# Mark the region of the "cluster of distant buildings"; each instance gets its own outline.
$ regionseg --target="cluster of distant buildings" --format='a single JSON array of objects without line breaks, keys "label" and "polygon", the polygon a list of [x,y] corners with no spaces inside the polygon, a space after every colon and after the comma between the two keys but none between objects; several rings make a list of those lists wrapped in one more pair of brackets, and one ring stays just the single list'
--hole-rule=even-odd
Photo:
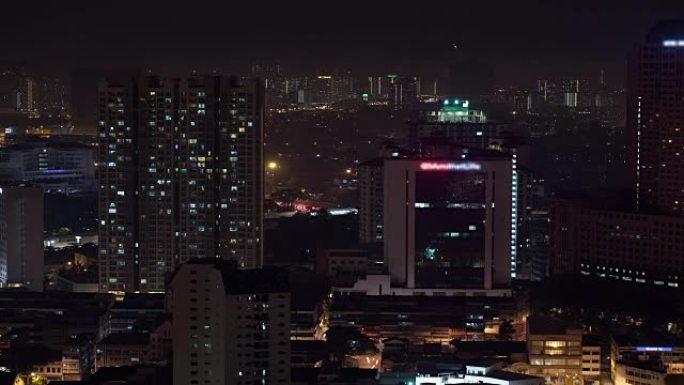
[{"label": "cluster of distant buildings", "polygon": [[388,107],[392,109],[415,109],[421,101],[432,101],[438,94],[438,80],[427,80],[423,78],[412,76],[408,77],[393,73],[385,74],[376,74],[365,77],[353,75],[349,72],[339,72],[311,75],[287,75],[279,64],[254,64],[252,68],[252,75],[264,79],[265,99],[269,108],[287,108],[292,107],[303,108],[330,107],[336,104],[343,106],[350,101]]},{"label": "cluster of distant buildings", "polygon": [[42,115],[61,116],[67,114],[67,96],[66,85],[63,80],[57,77],[37,75],[22,69],[14,69],[6,68],[0,70],[0,114],[22,114],[36,119]]}]

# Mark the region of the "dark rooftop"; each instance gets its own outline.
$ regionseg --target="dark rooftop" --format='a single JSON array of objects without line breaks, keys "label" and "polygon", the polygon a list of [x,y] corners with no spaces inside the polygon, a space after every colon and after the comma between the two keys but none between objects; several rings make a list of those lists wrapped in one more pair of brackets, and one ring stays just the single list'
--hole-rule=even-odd
[{"label": "dark rooftop", "polygon": [[111,333],[97,344],[100,345],[145,345],[149,343],[150,339],[150,335],[145,333]]},{"label": "dark rooftop", "polygon": [[219,260],[211,258],[195,258],[188,261],[185,265],[199,264],[204,265],[213,265],[213,267],[221,272],[223,284],[226,294],[274,293],[290,291],[287,271],[281,268],[275,267],[265,267],[261,269],[238,269],[236,261],[226,260]]},{"label": "dark rooftop", "polygon": [[455,340],[451,343],[455,348],[457,353],[460,352],[490,354],[499,354],[501,355],[513,353],[527,353],[527,344],[523,341],[465,341]]},{"label": "dark rooftop", "polygon": [[528,318],[528,326],[530,334],[546,334],[555,335],[566,334],[570,330],[582,330],[581,326],[578,322],[557,318],[548,317],[537,315],[533,315]]},{"label": "dark rooftop", "polygon": [[239,270],[233,269],[221,269],[224,286],[226,294],[270,293],[277,292],[289,292],[289,286],[287,272],[283,269],[272,267],[266,267],[262,269]]},{"label": "dark rooftop", "polygon": [[360,167],[367,166],[383,166],[384,164],[385,158],[379,157],[377,157],[363,162],[359,164]]},{"label": "dark rooftop", "polygon": [[119,310],[143,309],[150,310],[164,310],[165,306],[165,294],[157,294],[127,293],[124,297],[123,301],[116,301],[112,309]]}]

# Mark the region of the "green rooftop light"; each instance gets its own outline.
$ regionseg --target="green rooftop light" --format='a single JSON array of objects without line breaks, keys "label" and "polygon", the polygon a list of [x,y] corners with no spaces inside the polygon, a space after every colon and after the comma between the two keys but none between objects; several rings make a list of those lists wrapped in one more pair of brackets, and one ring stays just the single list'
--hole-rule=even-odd
[{"label": "green rooftop light", "polygon": [[369,97],[369,94],[367,93],[362,93],[362,95],[361,95],[363,100],[366,101],[368,101]]},{"label": "green rooftop light", "polygon": [[387,74],[388,79],[389,78],[393,78],[392,79],[399,77],[398,76],[397,74]]}]

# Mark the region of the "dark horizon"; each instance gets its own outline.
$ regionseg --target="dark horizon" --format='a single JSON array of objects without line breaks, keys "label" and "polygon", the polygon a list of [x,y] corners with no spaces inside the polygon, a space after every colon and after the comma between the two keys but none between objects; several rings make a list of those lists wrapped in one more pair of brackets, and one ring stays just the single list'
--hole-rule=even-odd
[{"label": "dark horizon", "polygon": [[459,3],[453,4],[421,3],[421,7],[408,7],[401,3],[367,4],[351,3],[343,6],[323,7],[308,3],[267,6],[206,2],[196,2],[182,5],[153,2],[97,4],[76,1],[35,7],[17,2],[5,5],[6,15],[26,15],[5,20],[5,32],[0,38],[0,45],[13,54],[4,58],[4,64],[62,71],[87,68],[152,70],[159,73],[199,71],[241,72],[255,62],[277,62],[294,71],[328,71],[333,69],[371,72],[390,70],[421,74],[438,72],[457,55],[492,63],[496,71],[498,85],[502,86],[540,77],[567,76],[598,77],[598,71],[604,68],[612,84],[623,84],[625,55],[656,20],[684,17],[684,7],[674,2],[659,2],[657,6],[635,1],[622,2],[610,1],[593,4],[585,1],[569,5],[547,4],[540,1]]}]

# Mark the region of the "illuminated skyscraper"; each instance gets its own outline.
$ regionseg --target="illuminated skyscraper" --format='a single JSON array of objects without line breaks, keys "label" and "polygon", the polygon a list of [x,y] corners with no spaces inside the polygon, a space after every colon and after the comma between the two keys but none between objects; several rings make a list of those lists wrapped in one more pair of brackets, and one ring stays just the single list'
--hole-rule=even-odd
[{"label": "illuminated skyscraper", "polygon": [[627,98],[627,173],[632,179],[636,199],[631,199],[626,203],[621,202],[621,196],[569,196],[556,200],[551,212],[551,274],[578,273],[624,281],[680,288],[684,270],[681,263],[684,252],[684,241],[682,230],[684,224],[684,22],[667,21],[656,24],[647,35],[644,41],[632,52],[629,60]]},{"label": "illuminated skyscraper", "polygon": [[684,22],[659,22],[647,35],[645,41],[632,52],[629,64],[629,77],[627,105],[627,135],[629,159],[629,174],[633,176],[637,204],[640,209],[654,210],[679,215],[684,214],[684,86]]},{"label": "illuminated skyscraper", "polygon": [[218,258],[235,260],[241,268],[261,267],[262,249],[263,130],[262,125],[263,94],[260,83],[239,84],[235,78],[219,77],[193,77],[185,79],[169,79],[148,77],[121,83],[107,82],[101,85],[97,172],[99,185],[100,290],[105,291],[135,291],[150,292],[163,291],[166,278],[176,265],[193,258]]},{"label": "illuminated skyscraper", "polygon": [[513,172],[511,156],[497,151],[492,151],[460,148],[430,159],[385,159],[384,182],[384,251],[393,286],[419,290],[454,290],[478,292],[495,289],[510,288],[512,265],[512,252],[516,246],[512,236],[517,213],[513,208],[515,197],[512,192]]}]

